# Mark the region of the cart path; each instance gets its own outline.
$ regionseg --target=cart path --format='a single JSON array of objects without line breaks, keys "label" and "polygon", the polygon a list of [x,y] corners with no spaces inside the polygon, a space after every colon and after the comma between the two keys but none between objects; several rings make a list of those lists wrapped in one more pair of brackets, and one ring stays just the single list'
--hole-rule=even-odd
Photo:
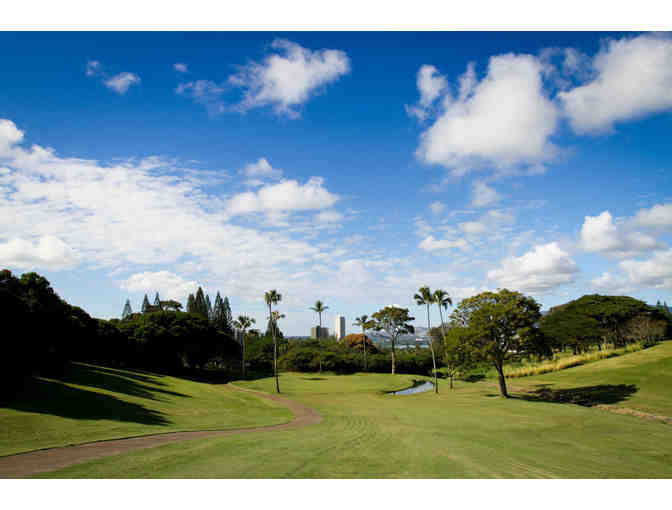
[{"label": "cart path", "polygon": [[316,424],[322,421],[322,417],[314,410],[297,402],[275,395],[229,385],[237,390],[253,393],[258,396],[282,403],[288,407],[295,417],[292,421],[284,424],[247,428],[220,430],[210,430],[164,433],[113,440],[107,440],[39,450],[0,457],[0,478],[20,478],[63,468],[86,461],[181,441],[202,438],[226,436],[255,432],[293,429]]}]

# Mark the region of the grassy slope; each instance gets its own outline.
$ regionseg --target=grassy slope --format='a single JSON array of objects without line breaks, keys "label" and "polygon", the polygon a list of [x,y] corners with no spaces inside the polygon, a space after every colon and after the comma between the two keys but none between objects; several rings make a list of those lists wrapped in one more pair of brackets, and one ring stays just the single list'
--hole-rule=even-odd
[{"label": "grassy slope", "polygon": [[[458,382],[456,391],[450,392],[444,383],[440,396],[430,393],[408,396],[389,396],[380,392],[404,387],[412,377],[377,374],[351,376],[282,374],[281,387],[286,395],[316,408],[325,418],[321,424],[301,429],[192,441],[90,462],[47,475],[61,477],[487,477],[672,477],[672,427],[666,424],[575,405],[520,399],[500,399],[492,380],[475,383]],[[623,405],[636,405],[664,415],[672,397],[661,394],[672,369],[672,344],[665,344],[646,351],[571,369],[564,372],[526,379],[526,384],[554,383],[555,387],[636,384],[638,389]],[[271,378],[239,384],[271,392]]]},{"label": "grassy slope", "polygon": [[289,422],[294,416],[283,406],[255,396],[236,391],[225,385],[211,385],[139,371],[121,370],[81,364],[72,364],[65,376],[58,379],[36,378],[31,380],[24,392],[11,402],[0,403],[0,455],[69,444],[179,430],[218,429],[259,426]]}]

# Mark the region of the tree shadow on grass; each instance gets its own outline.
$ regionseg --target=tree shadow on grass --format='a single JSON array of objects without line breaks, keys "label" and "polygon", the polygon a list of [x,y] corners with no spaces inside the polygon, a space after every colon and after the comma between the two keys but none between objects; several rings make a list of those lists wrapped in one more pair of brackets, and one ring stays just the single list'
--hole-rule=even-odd
[{"label": "tree shadow on grass", "polygon": [[151,400],[160,400],[156,397],[163,395],[167,395],[179,397],[191,397],[188,395],[160,388],[166,384],[158,380],[158,376],[151,377],[141,372],[133,370],[120,370],[94,365],[71,363],[61,375],[48,378],[59,382],[92,387],[108,391]]},{"label": "tree shadow on grass", "polygon": [[27,381],[26,386],[9,400],[0,402],[0,406],[21,411],[51,415],[74,419],[99,420],[110,420],[124,422],[131,422],[149,425],[168,425],[172,423],[160,412],[148,409],[142,405],[123,401],[111,395],[107,395],[72,387],[58,381],[39,378],[33,378]]},{"label": "tree shadow on grass", "polygon": [[575,404],[585,406],[592,406],[602,404],[616,404],[625,400],[638,391],[638,387],[633,384],[625,384],[615,385],[605,384],[601,385],[567,388],[554,389],[547,385],[536,385],[537,389],[523,393],[518,394],[516,397],[524,400]]}]

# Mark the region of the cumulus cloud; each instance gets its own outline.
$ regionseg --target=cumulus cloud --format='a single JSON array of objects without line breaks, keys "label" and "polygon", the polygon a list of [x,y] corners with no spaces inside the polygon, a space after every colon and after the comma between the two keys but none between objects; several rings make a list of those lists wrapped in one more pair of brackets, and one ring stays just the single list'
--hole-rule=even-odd
[{"label": "cumulus cloud", "polygon": [[543,66],[535,56],[506,54],[491,57],[486,76],[479,82],[472,64],[460,78],[458,95],[454,99],[447,91],[442,101],[443,110],[436,120],[421,136],[421,141],[416,153],[421,161],[432,164],[440,164],[448,168],[456,175],[461,175],[478,166],[493,166],[499,172],[525,171],[535,173],[542,171],[544,163],[551,159],[556,151],[549,139],[556,129],[558,114],[554,105],[544,91],[542,81]]},{"label": "cumulus cloud", "polygon": [[485,181],[478,180],[473,183],[472,190],[472,199],[471,204],[475,207],[485,207],[496,203],[501,200],[501,195],[493,188],[489,186]]},{"label": "cumulus cloud", "polygon": [[345,52],[332,49],[310,50],[288,40],[276,40],[270,45],[277,52],[267,56],[262,62],[252,62],[240,68],[239,72],[229,77],[229,83],[244,90],[244,98],[237,108],[242,112],[250,109],[265,106],[272,106],[277,113],[293,118],[299,117],[298,108],[325,86],[337,80],[350,72],[350,60]]},{"label": "cumulus cloud", "polygon": [[135,74],[127,72],[122,72],[105,80],[104,82],[105,86],[118,93],[122,95],[126,93],[131,86],[140,83],[140,77]]},{"label": "cumulus cloud", "polygon": [[529,293],[547,293],[559,286],[573,283],[579,270],[577,266],[568,253],[561,249],[557,242],[534,246],[532,250],[519,257],[508,257],[503,260],[500,267],[487,273],[488,279],[495,281],[502,287]]},{"label": "cumulus cloud", "polygon": [[665,232],[672,231],[672,204],[657,204],[648,209],[640,209],[632,220],[632,225],[636,227],[651,229],[656,231]]},{"label": "cumulus cloud", "polygon": [[641,261],[637,260],[624,260],[618,264],[627,275],[630,282],[636,285],[672,290],[672,249],[669,249],[656,251],[652,257],[646,260]]},{"label": "cumulus cloud", "polygon": [[[632,222],[615,223],[609,211],[605,211],[597,216],[586,216],[580,232],[580,248],[588,252],[599,252],[619,258],[625,258],[657,249],[663,246],[652,236],[646,233],[632,230]],[[639,221],[643,221],[641,218],[649,218],[644,211]]]},{"label": "cumulus cloud", "polygon": [[468,242],[464,239],[451,240],[445,239],[441,240],[437,239],[430,235],[420,242],[419,248],[425,251],[431,252],[436,251],[446,251],[451,249],[458,248],[464,251],[468,250],[470,247]]},{"label": "cumulus cloud", "polygon": [[314,216],[315,221],[319,224],[326,225],[330,225],[339,223],[343,219],[343,215],[337,211],[331,210],[322,211]]},{"label": "cumulus cloud", "polygon": [[132,292],[141,292],[148,293],[159,292],[160,296],[163,300],[172,299],[180,301],[184,301],[189,294],[195,292],[199,286],[197,282],[192,280],[189,281],[167,270],[152,272],[143,272],[134,274],[119,283],[120,288]]},{"label": "cumulus cloud", "polygon": [[440,74],[437,68],[431,65],[422,65],[418,72],[416,82],[420,97],[417,105],[406,105],[406,110],[409,115],[417,117],[421,122],[428,116],[430,107],[438,99],[440,95],[447,87],[448,83],[445,77]]},{"label": "cumulus cloud", "polygon": [[182,73],[186,73],[188,72],[188,68],[186,64],[182,63],[176,63],[173,65],[173,69],[178,72]]},{"label": "cumulus cloud", "polygon": [[235,195],[229,200],[227,210],[232,215],[256,212],[289,211],[324,209],[332,206],[338,201],[339,197],[331,193],[323,186],[324,180],[318,177],[312,177],[304,185],[295,180],[286,180],[279,183],[265,186],[256,191],[245,192]]},{"label": "cumulus cloud", "polygon": [[614,124],[672,108],[672,38],[665,36],[646,34],[640,36],[609,40],[599,53],[592,60],[591,69],[595,77],[587,83],[558,94],[559,99],[573,129],[579,133],[596,133],[611,130]]},{"label": "cumulus cloud", "polygon": [[630,292],[634,289],[628,284],[627,279],[621,276],[618,276],[608,272],[603,272],[599,277],[593,278],[590,282],[592,288],[599,292],[615,294],[624,294]]},{"label": "cumulus cloud", "polygon": [[43,235],[34,242],[19,237],[15,237],[5,242],[0,241],[0,266],[13,267],[25,269],[43,268],[55,270],[71,269],[77,266],[79,262],[77,254],[65,243],[57,237],[50,235]]}]

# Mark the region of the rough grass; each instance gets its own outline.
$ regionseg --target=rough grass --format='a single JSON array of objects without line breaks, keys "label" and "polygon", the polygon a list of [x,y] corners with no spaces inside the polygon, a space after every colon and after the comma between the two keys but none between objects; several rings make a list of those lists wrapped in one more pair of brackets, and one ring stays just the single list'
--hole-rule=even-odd
[{"label": "rough grass", "polygon": [[84,364],[71,364],[63,377],[57,378],[32,378],[24,390],[9,401],[0,402],[0,456],[37,449],[101,440],[165,432],[262,426],[290,422],[294,417],[284,406],[233,389],[225,385],[207,384],[135,370],[123,370]]},{"label": "rough grass", "polygon": [[550,361],[531,364],[527,364],[517,367],[505,367],[504,371],[506,378],[514,378],[545,374],[545,373],[554,372],[596,361],[634,352],[642,350],[644,347],[639,343],[633,343],[621,348],[611,348],[601,349],[580,354],[564,357],[558,357]]},{"label": "rough grass", "polygon": [[[44,475],[52,477],[216,477],[313,478],[412,477],[597,478],[672,477],[672,428],[668,424],[588,406],[595,404],[623,409],[636,409],[672,417],[672,341],[653,348],[541,376],[517,379],[511,400],[499,397],[496,382],[485,379],[474,383],[458,381],[454,392],[442,381],[439,396],[430,393],[396,397],[383,392],[408,387],[416,376],[376,374],[334,375],[282,374],[280,382],[284,395],[317,409],[325,419],[319,424],[307,428],[183,442],[94,461]],[[274,381],[269,378],[235,384],[271,392]]]}]

